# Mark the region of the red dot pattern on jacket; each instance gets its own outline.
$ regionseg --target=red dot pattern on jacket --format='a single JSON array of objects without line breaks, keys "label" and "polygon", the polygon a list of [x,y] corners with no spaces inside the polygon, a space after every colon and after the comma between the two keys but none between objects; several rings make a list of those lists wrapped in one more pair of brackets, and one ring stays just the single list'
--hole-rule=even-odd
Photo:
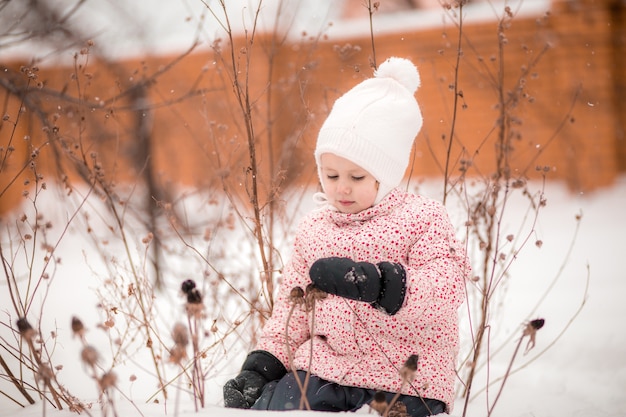
[{"label": "red dot pattern on jacket", "polygon": [[[464,280],[470,276],[470,268],[464,249],[455,236],[455,231],[444,208],[439,202],[395,189],[376,206],[355,214],[341,213],[329,208],[316,210],[302,219],[295,238],[292,257],[285,268],[274,308],[256,348],[270,351],[291,370],[290,358],[295,369],[307,370],[324,379],[344,385],[362,387],[442,400],[451,412],[454,398],[455,369],[458,350],[458,308],[464,300]],[[324,257],[347,257],[355,261],[377,263],[385,261],[403,264],[407,275],[407,290],[403,305],[396,315],[391,316],[367,303],[347,299],[331,295],[316,303],[313,333],[311,338],[311,314],[299,307],[293,312],[286,329],[290,308],[289,293],[294,286],[305,288],[310,282],[308,271],[313,262]],[[399,370],[410,355],[418,355],[418,365],[412,384],[403,384]]]}]

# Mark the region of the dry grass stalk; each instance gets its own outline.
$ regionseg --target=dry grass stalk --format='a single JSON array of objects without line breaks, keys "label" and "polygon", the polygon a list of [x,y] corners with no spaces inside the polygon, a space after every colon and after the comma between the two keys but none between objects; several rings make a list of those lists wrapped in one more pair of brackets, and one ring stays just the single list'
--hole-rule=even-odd
[{"label": "dry grass stalk", "polygon": [[293,361],[293,353],[291,349],[291,345],[289,335],[289,325],[294,311],[297,307],[302,308],[306,304],[304,290],[300,287],[295,287],[291,289],[289,299],[291,306],[286,319],[285,330],[285,344],[287,352],[290,370],[293,374],[301,394],[301,399],[299,409],[311,410],[310,404],[309,404],[304,384],[301,380]]},{"label": "dry grass stalk", "polygon": [[113,393],[116,389],[117,383],[117,375],[112,369],[107,371],[103,370],[100,364],[100,354],[94,346],[88,344],[86,337],[86,330],[82,320],[75,316],[71,320],[71,327],[75,337],[79,338],[83,346],[81,353],[81,360],[90,371],[91,377],[96,383],[99,395],[99,400],[101,407],[103,417],[106,417],[110,412],[113,417],[118,417],[117,410],[114,401]]}]

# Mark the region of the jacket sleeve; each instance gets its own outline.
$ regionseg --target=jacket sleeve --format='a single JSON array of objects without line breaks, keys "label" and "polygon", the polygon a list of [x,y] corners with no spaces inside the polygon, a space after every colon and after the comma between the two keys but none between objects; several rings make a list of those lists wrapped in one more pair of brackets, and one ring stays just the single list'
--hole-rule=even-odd
[{"label": "jacket sleeve", "polygon": [[310,329],[307,314],[302,306],[296,306],[293,310],[289,295],[294,287],[301,287],[304,291],[310,282],[308,274],[308,268],[301,252],[301,243],[302,236],[299,231],[295,239],[292,256],[290,260],[286,265],[283,272],[282,278],[271,316],[265,324],[260,338],[255,349],[268,351],[281,361],[287,369],[291,369],[289,357],[293,359],[293,355],[300,345],[310,339]]},{"label": "jacket sleeve", "polygon": [[471,274],[471,269],[464,248],[456,238],[454,228],[449,219],[445,208],[439,203],[433,202],[426,222],[426,228],[411,248],[408,255],[408,262],[406,266],[407,280],[407,286],[404,306],[398,312],[398,319],[411,319],[423,314],[428,308],[440,314],[455,313],[465,298],[465,281]]}]

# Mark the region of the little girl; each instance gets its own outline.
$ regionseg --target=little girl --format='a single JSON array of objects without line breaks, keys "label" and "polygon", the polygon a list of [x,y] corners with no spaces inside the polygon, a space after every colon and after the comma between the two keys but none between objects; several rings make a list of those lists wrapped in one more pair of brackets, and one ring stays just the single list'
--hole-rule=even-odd
[{"label": "little girl", "polygon": [[458,343],[457,311],[464,299],[464,280],[470,275],[470,265],[441,203],[397,189],[405,174],[414,140],[422,125],[422,116],[414,95],[421,82],[416,67],[406,59],[390,58],[381,65],[372,78],[363,81],[337,100],[320,130],[314,154],[323,191],[320,197],[325,206],[305,217],[299,225],[290,262],[286,265],[275,305],[257,346],[247,357],[239,374],[223,386],[225,407],[277,410],[307,409],[325,411],[354,411],[368,404],[382,413],[393,408],[413,417],[433,415],[452,411]]}]

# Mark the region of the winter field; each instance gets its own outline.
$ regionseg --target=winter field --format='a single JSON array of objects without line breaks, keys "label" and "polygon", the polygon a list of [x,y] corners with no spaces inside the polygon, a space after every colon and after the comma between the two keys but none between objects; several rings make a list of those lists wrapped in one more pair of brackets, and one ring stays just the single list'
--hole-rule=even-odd
[{"label": "winter field", "polygon": [[[502,334],[494,335],[493,358],[488,367],[493,379],[506,369],[524,324],[527,320],[542,317],[547,323],[537,334],[535,347],[525,354],[518,354],[493,416],[522,417],[611,417],[626,416],[626,331],[620,322],[626,315],[626,282],[620,259],[626,247],[622,241],[626,226],[623,209],[626,204],[626,178],[621,178],[614,186],[583,195],[572,195],[561,183],[548,183],[545,190],[547,205],[541,213],[535,227],[537,238],[544,244],[527,246],[513,263],[505,293],[494,311],[493,322]],[[80,360],[81,343],[71,334],[70,323],[72,316],[79,316],[88,329],[86,339],[106,355],[110,342],[107,332],[95,326],[104,319],[96,306],[104,293],[103,278],[111,271],[98,260],[98,252],[77,224],[67,233],[58,250],[63,262],[59,263],[54,277],[35,302],[45,305],[41,316],[28,317],[35,323],[41,320],[42,329],[55,329],[54,360],[63,367],[58,373],[59,380],[75,395],[84,400],[94,399],[96,389],[89,370]],[[150,399],[157,389],[146,365],[145,352],[139,349],[114,367],[118,377],[117,388],[111,397],[114,407],[103,410],[96,403],[87,415],[148,416],[174,416],[215,415],[226,416],[275,415],[275,413],[223,409],[221,405],[221,388],[224,381],[236,374],[246,352],[240,341],[225,338],[224,346],[210,351],[206,385],[206,406],[196,413],[192,396],[178,384],[172,384],[167,405],[151,403]],[[30,417],[39,416],[63,417],[77,415],[69,411],[57,411],[41,402],[22,408],[0,395],[0,416]],[[476,398],[470,403],[467,416],[479,417],[487,415],[485,401],[492,402],[497,393],[499,383],[484,391],[486,370],[482,369],[474,391]],[[183,316],[183,310],[174,282],[155,299],[160,320]],[[4,279],[0,288],[2,322],[15,322]],[[185,262],[184,256],[170,268],[182,279],[197,277],[193,262]],[[420,184],[420,192],[437,198],[439,180]],[[67,216],[52,200],[45,203],[47,214],[61,220]],[[225,255],[230,262],[248,263],[246,252],[236,250]],[[111,242],[107,250],[112,259],[123,259],[122,248]],[[511,204],[512,218],[523,216],[524,204]],[[452,416],[462,416],[463,402],[458,400]],[[0,383],[1,392],[13,392],[5,377]],[[463,216],[452,207],[448,208],[455,223]],[[3,338],[15,338],[3,327],[0,332]],[[313,206],[300,205],[297,210],[302,213]],[[581,217],[579,229],[576,233],[576,217]],[[302,410],[289,415],[310,415]],[[3,248],[9,245],[3,233]],[[496,340],[502,348],[496,353]],[[365,408],[357,413],[369,413]]]},{"label": "winter field", "polygon": [[[164,238],[163,289],[144,292],[147,314],[137,303],[137,284],[151,285],[152,281],[133,281],[133,276],[153,278],[150,264],[153,237],[136,200],[144,202],[141,189],[118,190],[127,199],[119,214],[125,226],[120,229],[103,199],[88,190],[74,189],[71,195],[49,183],[48,189],[24,199],[22,207],[0,219],[0,250],[16,272],[14,286],[5,266],[0,283],[0,354],[18,379],[34,384],[33,371],[18,365],[16,347],[29,352],[15,329],[17,318],[11,294],[18,287],[21,299],[28,299],[28,321],[38,329],[58,383],[90,407],[80,415],[109,417],[222,416],[273,416],[277,413],[225,409],[222,405],[222,385],[236,374],[258,329],[245,302],[235,295],[240,288],[249,297],[259,285],[258,251],[244,225],[223,202],[193,191],[181,192],[176,214],[190,227],[180,235],[161,217],[159,238]],[[527,199],[516,193],[508,203],[499,234],[510,264],[491,307],[488,330],[489,344],[482,350],[492,358],[479,366],[467,409],[459,394],[452,417],[626,417],[626,327],[620,322],[626,315],[626,276],[620,260],[625,250],[626,216],[626,176],[609,187],[574,195],[562,182],[547,182],[543,193],[547,202],[535,220]],[[157,0],[153,2],[87,2],[68,23],[88,22],[85,33],[97,40],[103,56],[115,58],[149,54],[164,54],[185,49],[197,38],[206,46],[219,30],[219,25],[206,16],[205,2]],[[167,349],[172,346],[171,330],[174,323],[187,321],[180,283],[189,278],[198,282],[204,295],[204,317],[201,324],[204,406],[199,408],[184,374],[190,370],[167,362]],[[30,405],[10,381],[4,368],[0,368],[0,417],[66,417],[78,415],[66,409],[59,411],[30,391],[37,403]],[[293,33],[316,32],[336,18],[336,0],[302,1],[299,10],[286,10],[286,16],[293,19]],[[296,220],[313,207],[312,190],[299,190],[285,197],[285,218],[273,243],[286,263]],[[46,64],[72,57],[57,45],[38,45],[36,40],[4,49],[5,56],[31,57],[41,46],[52,48]],[[476,299],[461,307],[461,360],[467,360],[474,320]],[[370,28],[359,19],[338,22],[327,29],[332,39],[366,33]],[[93,377],[111,369],[118,378],[104,407],[98,401],[98,387]],[[381,33],[415,24],[417,15],[406,13],[377,20]],[[513,5],[517,14],[542,15],[550,4],[546,0],[498,3]],[[467,8],[467,22],[494,18],[493,2],[476,2]],[[521,340],[519,352],[511,362],[527,322],[535,318],[545,319],[545,326],[537,332],[534,347],[527,336]],[[420,183],[415,190],[441,200],[442,179],[430,179]],[[460,201],[446,204],[462,239],[466,217]],[[439,7],[418,12],[424,29],[443,21]],[[158,360],[150,356],[143,327],[146,320],[155,330]],[[229,1],[235,27],[251,17],[250,9]],[[97,367],[89,368],[80,357],[84,342],[98,351]],[[85,342],[72,333],[71,318],[79,317],[86,327]],[[36,217],[47,226],[34,240],[27,229]],[[44,256],[50,248],[41,243],[54,243],[54,260],[44,272]],[[164,402],[154,362],[167,385],[168,399]],[[216,271],[239,279],[225,283],[216,278]],[[272,17],[279,2],[263,2]],[[289,412],[289,416],[311,416],[310,411]],[[543,189],[539,182],[528,184],[532,192]],[[365,407],[356,414],[375,414]],[[273,27],[272,19],[259,24]],[[497,407],[488,412],[497,397]]]}]

